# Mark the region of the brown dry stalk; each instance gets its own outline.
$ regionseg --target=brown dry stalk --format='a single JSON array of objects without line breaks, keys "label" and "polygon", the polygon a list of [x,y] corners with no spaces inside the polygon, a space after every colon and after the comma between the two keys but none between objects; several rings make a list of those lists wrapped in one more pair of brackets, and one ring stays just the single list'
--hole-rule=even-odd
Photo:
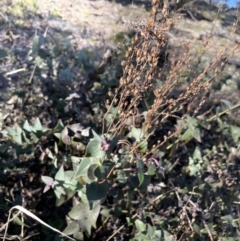
[{"label": "brown dry stalk", "polygon": [[[175,116],[177,112],[182,111],[183,113],[193,112],[194,116],[198,113],[205,101],[206,95],[215,79],[223,70],[229,57],[238,49],[238,45],[231,49],[227,46],[217,54],[201,73],[194,73],[196,67],[200,64],[202,56],[207,52],[208,42],[213,35],[214,23],[211,32],[202,43],[202,47],[199,54],[194,55],[190,53],[190,42],[182,44],[184,51],[175,63],[171,65],[165,77],[163,69],[166,68],[166,63],[163,63],[163,67],[159,67],[159,57],[167,43],[167,37],[166,30],[171,31],[174,26],[174,15],[169,19],[168,8],[161,0],[152,0],[152,10],[145,26],[135,26],[139,30],[133,39],[125,55],[125,59],[121,64],[123,68],[123,73],[118,87],[114,92],[109,92],[109,98],[113,97],[111,104],[107,104],[107,111],[104,118],[110,113],[112,107],[116,106],[117,110],[108,127],[107,132],[113,135],[119,133],[129,124],[134,126],[136,118],[140,116],[145,116],[142,125],[146,141],[159,126],[166,122],[170,117]],[[147,112],[143,114],[139,108],[143,101],[146,94],[150,91],[154,97],[153,103],[148,108]],[[189,71],[195,75],[190,77],[189,85],[176,97],[171,97],[178,89],[181,84],[182,78],[188,75]],[[173,132],[169,132],[168,136],[164,137],[164,142],[158,142],[154,149],[158,148],[169,138],[175,135]],[[238,18],[232,27],[232,34],[236,33]],[[157,78],[163,80],[163,84],[160,88],[156,83]],[[183,108],[190,103],[196,103],[188,106],[187,111]],[[105,132],[103,126],[103,133]]]}]

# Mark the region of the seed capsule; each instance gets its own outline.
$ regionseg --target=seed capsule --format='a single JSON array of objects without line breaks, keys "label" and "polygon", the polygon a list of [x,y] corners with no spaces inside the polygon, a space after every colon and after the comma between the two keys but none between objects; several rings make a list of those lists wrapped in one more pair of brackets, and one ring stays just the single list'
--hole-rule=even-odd
[{"label": "seed capsule", "polygon": [[126,61],[122,61],[121,63],[121,67],[122,65],[123,67],[126,65]]}]

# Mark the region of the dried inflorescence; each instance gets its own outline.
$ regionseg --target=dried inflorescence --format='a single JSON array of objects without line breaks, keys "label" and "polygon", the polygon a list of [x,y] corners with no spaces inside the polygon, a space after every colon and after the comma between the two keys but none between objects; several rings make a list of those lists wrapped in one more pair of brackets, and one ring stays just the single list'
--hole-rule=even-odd
[{"label": "dried inflorescence", "polygon": [[[132,40],[132,44],[128,49],[125,55],[126,60],[121,63],[123,70],[123,75],[120,80],[120,84],[115,93],[112,103],[112,105],[118,104],[118,109],[119,119],[117,123],[114,123],[116,132],[123,128],[126,119],[137,114],[137,109],[145,94],[153,85],[153,81],[157,73],[158,60],[161,50],[166,42],[167,38],[165,31],[173,28],[173,22],[166,18],[168,17],[163,14],[161,20],[157,20],[156,17],[159,11],[160,6],[163,2],[156,0],[152,1],[152,12],[146,25],[142,27]],[[112,93],[108,96],[111,97]]]},{"label": "dried inflorescence", "polygon": [[[108,103],[108,112],[113,105],[118,107],[116,115],[109,127],[108,132],[111,130],[112,134],[119,133],[129,122],[134,125],[134,119],[142,115],[140,106],[147,92],[151,91],[154,96],[154,101],[148,108],[148,112],[144,114],[143,130],[148,138],[160,124],[164,123],[167,119],[183,109],[185,105],[192,102],[197,96],[201,96],[197,107],[192,107],[192,111],[195,115],[204,103],[206,94],[215,78],[223,69],[229,56],[226,48],[198,75],[193,77],[188,86],[177,96],[173,98],[173,94],[178,88],[182,78],[190,71],[199,63],[206,49],[211,33],[202,45],[202,50],[197,56],[191,56],[189,43],[182,43],[183,52],[176,62],[172,64],[166,77],[163,76],[162,68],[159,67],[159,57],[165,47],[166,49],[167,36],[166,31],[171,30],[174,26],[173,18],[169,18],[169,7],[166,1],[152,0],[152,10],[149,18],[145,25],[136,26],[137,32],[131,43],[125,55],[125,60],[121,63],[123,70],[123,74],[120,80],[119,86],[114,93],[110,92],[109,97],[113,99],[111,104]],[[163,86],[158,87],[155,82],[156,78],[165,80]],[[215,73],[210,78],[206,78],[207,74],[211,71]],[[156,148],[162,144],[158,143]],[[160,63],[164,66],[166,63]],[[174,133],[169,134],[171,137]]]}]

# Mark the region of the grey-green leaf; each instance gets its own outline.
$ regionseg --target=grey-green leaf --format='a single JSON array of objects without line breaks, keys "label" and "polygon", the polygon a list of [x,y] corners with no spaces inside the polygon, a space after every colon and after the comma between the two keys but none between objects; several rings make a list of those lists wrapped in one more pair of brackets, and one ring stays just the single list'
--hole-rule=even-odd
[{"label": "grey-green leaf", "polygon": [[146,224],[141,221],[142,220],[136,219],[135,221],[135,225],[138,231],[140,232],[144,232],[146,229]]},{"label": "grey-green leaf", "polygon": [[80,203],[73,207],[73,209],[68,213],[69,217],[75,220],[78,220],[79,225],[82,230],[88,233],[88,235],[91,235],[91,227],[97,228],[96,227],[96,221],[99,215],[100,209],[100,205],[96,205],[91,211],[89,205],[89,204],[84,203],[80,202]]},{"label": "grey-green leaf", "polygon": [[62,165],[58,171],[55,176],[55,180],[60,181],[65,181],[65,178],[63,166]]}]

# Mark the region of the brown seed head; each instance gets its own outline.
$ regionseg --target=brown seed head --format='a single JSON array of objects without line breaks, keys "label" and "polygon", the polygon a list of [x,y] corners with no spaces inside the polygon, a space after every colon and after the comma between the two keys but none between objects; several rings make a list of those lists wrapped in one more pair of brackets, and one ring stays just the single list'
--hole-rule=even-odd
[{"label": "brown seed head", "polygon": [[159,1],[160,0],[152,0],[152,4],[153,6],[157,4]]}]

